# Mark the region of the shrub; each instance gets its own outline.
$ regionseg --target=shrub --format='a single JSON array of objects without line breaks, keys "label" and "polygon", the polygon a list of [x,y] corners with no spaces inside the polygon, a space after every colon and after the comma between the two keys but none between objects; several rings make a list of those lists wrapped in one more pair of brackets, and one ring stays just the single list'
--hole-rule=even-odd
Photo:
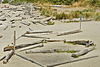
[{"label": "shrub", "polygon": [[9,3],[9,1],[7,0],[5,0],[1,3]]}]

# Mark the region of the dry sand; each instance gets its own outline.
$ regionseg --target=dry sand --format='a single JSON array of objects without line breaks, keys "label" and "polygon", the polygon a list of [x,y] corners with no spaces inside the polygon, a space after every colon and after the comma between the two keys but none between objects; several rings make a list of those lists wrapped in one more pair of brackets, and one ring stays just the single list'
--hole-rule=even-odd
[{"label": "dry sand", "polygon": [[[99,54],[100,48],[99,42],[100,38],[100,21],[95,22],[97,21],[82,22],[82,30],[83,32],[75,34],[62,36],[56,36],[57,34],[62,32],[74,30],[79,29],[79,23],[61,23],[61,21],[57,21],[56,19],[55,24],[56,25],[44,26],[39,24],[35,25],[36,24],[31,24],[31,26],[27,26],[23,25],[22,26],[21,28],[17,27],[19,26],[12,28],[10,26],[5,30],[1,30],[4,28],[0,28],[0,35],[4,36],[1,38],[0,39],[0,57],[2,57],[2,56],[7,54],[9,52],[3,52],[3,48],[8,45],[12,43],[13,41],[13,35],[14,29],[17,33],[17,37],[21,36],[23,34],[31,28],[33,30],[50,30],[54,31],[54,33],[49,35],[40,35],[43,36],[50,37],[52,39],[66,39],[67,41],[72,40],[89,40],[93,41],[96,45],[96,50],[93,51],[83,56],[79,57],[79,58],[83,58],[91,56],[98,55],[99,57],[95,58],[88,59],[80,61],[67,64],[65,64],[57,66],[58,67],[99,67],[100,65],[100,53]],[[16,53],[22,54],[21,55],[32,59],[40,63],[45,65],[50,64],[57,63],[65,61],[68,61],[73,60],[78,58],[73,58],[69,56],[71,56],[71,54],[65,53],[59,53],[43,54],[44,53],[36,54],[25,54],[25,52],[19,52],[17,51]],[[15,55],[14,55],[7,64],[3,64],[1,60],[0,63],[0,67],[39,67],[39,65],[37,65],[21,58]],[[72,46],[67,44],[61,43],[47,43],[46,42],[45,47],[41,48],[35,48],[38,49],[49,49],[47,48],[52,49],[56,48],[63,49],[81,49],[79,50],[86,48],[83,46],[76,46],[78,45]],[[25,43],[29,43],[34,42],[42,39],[32,38],[34,39],[30,38],[23,37],[17,40],[17,45],[20,44]],[[19,25],[18,21],[17,23],[16,21],[16,25]]]}]

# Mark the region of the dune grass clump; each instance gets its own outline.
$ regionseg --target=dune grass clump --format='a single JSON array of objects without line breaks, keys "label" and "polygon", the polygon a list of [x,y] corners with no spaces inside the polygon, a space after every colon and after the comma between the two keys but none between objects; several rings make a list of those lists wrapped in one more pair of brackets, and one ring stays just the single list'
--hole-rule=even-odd
[{"label": "dune grass clump", "polygon": [[91,9],[84,9],[83,12],[95,12],[97,10]]},{"label": "dune grass clump", "polygon": [[48,21],[47,25],[54,25],[56,23],[54,22]]},{"label": "dune grass clump", "polygon": [[100,12],[96,12],[98,13],[95,13],[94,20],[96,21],[100,21]]},{"label": "dune grass clump", "polygon": [[78,51],[74,50],[69,50],[63,51],[60,49],[58,49],[57,52],[60,53],[76,53]]},{"label": "dune grass clump", "polygon": [[63,12],[64,13],[55,14],[56,19],[67,19],[67,17],[68,15]]},{"label": "dune grass clump", "polygon": [[78,45],[76,43],[66,42],[63,43],[67,44]]},{"label": "dune grass clump", "polygon": [[52,11],[50,7],[44,8],[41,7],[40,9],[41,13],[41,15],[43,15],[47,17],[53,16],[52,15]]}]

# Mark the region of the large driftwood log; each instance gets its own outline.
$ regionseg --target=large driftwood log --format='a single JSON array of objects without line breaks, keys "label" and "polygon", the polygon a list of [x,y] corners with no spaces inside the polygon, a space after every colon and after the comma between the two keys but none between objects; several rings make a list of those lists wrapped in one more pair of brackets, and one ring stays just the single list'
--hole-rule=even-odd
[{"label": "large driftwood log", "polygon": [[94,45],[95,44],[91,41],[87,40],[88,41],[84,40],[79,40],[75,41],[67,41],[67,43],[77,44],[86,46],[87,47],[92,46],[90,45]]},{"label": "large driftwood log", "polygon": [[66,35],[78,33],[83,31],[78,30],[74,30],[74,31],[67,32],[56,35],[59,36]]},{"label": "large driftwood log", "polygon": [[56,49],[44,49],[40,50],[27,50],[26,52],[27,54],[32,53],[52,53],[56,52]]},{"label": "large driftwood log", "polygon": [[73,60],[69,61],[62,62],[49,65],[46,66],[48,67],[52,67],[64,64],[71,63],[83,60],[94,58],[98,57],[97,54],[96,56],[92,56],[84,58],[78,59]]},{"label": "large driftwood log", "polygon": [[[15,50],[19,49],[30,46],[42,43],[42,40],[28,44],[24,44],[18,45],[15,46]],[[14,46],[8,46],[4,48],[4,51],[8,51],[14,48]]]},{"label": "large driftwood log", "polygon": [[49,39],[44,41],[48,42],[64,42],[64,40],[51,40],[50,41]]},{"label": "large driftwood log", "polygon": [[27,31],[26,34],[32,34],[43,33],[52,33],[54,31]]},{"label": "large driftwood log", "polygon": [[47,39],[51,39],[46,37],[34,36],[26,34],[22,36],[25,37],[34,38],[38,38]]},{"label": "large driftwood log", "polygon": [[60,50],[62,49],[37,49],[39,50],[34,49],[32,50],[27,50],[26,52],[27,54],[32,53],[54,53],[54,52],[58,53],[62,52],[60,53],[65,52],[69,52],[67,53],[75,52],[79,52],[81,50],[74,50],[64,49]]},{"label": "large driftwood log", "polygon": [[38,45],[36,46],[25,49],[19,50],[22,51],[28,50],[40,47],[43,47],[45,45]]},{"label": "large driftwood log", "polygon": [[95,49],[95,47],[90,47],[88,48],[76,53],[74,53],[70,56],[74,57],[78,57],[86,54],[91,51]]},{"label": "large driftwood log", "polygon": [[13,55],[14,54],[14,50],[11,50],[10,52],[6,57],[3,62],[3,64],[6,64]]}]

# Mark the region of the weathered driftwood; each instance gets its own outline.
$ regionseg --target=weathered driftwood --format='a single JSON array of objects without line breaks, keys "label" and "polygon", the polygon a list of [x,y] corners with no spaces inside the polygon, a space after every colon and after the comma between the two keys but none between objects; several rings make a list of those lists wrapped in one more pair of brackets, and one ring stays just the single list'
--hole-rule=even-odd
[{"label": "weathered driftwood", "polygon": [[11,50],[10,52],[6,57],[3,62],[3,64],[6,64],[10,59],[13,55],[14,54],[14,50]]},{"label": "weathered driftwood", "polygon": [[95,49],[95,47],[90,47],[88,48],[76,53],[74,53],[70,56],[74,57],[78,57],[86,54],[91,51]]},{"label": "weathered driftwood", "polygon": [[27,50],[26,52],[27,54],[32,53],[52,53],[56,52],[56,49],[43,49],[39,50]]},{"label": "weathered driftwood", "polygon": [[53,18],[52,17],[48,17],[42,20],[44,21],[42,22],[49,21]]},{"label": "weathered driftwood", "polygon": [[27,31],[26,34],[32,34],[43,33],[52,33],[54,31]]},{"label": "weathered driftwood", "polygon": [[77,44],[82,45],[86,45],[84,46],[88,47],[92,45],[93,45],[95,44],[91,41],[87,40],[88,41],[84,40],[78,40],[76,41],[67,41],[67,43]]},{"label": "weathered driftwood", "polygon": [[62,52],[60,53],[65,52],[71,53],[78,52],[81,50],[74,50],[64,49],[60,50],[62,49],[37,49],[39,50],[34,49],[32,50],[27,50],[26,52],[27,54],[32,53],[59,53]]},{"label": "weathered driftwood", "polygon": [[64,42],[64,40],[44,40],[47,42]]},{"label": "weathered driftwood", "polygon": [[[19,49],[30,46],[42,43],[42,40],[28,44],[24,44],[18,45],[15,46],[15,50]],[[4,48],[4,51],[8,51],[14,48],[14,46],[8,46]]]},{"label": "weathered driftwood", "polygon": [[31,36],[27,34],[26,36],[26,34],[21,37],[24,37],[35,38],[40,38],[45,39],[49,39],[51,38],[44,37],[36,36],[32,36],[31,34]]},{"label": "weathered driftwood", "polygon": [[66,35],[78,33],[83,31],[78,30],[74,30],[74,31],[67,32],[56,35],[59,36]]},{"label": "weathered driftwood", "polygon": [[5,31],[8,27],[8,24],[4,29]]},{"label": "weathered driftwood", "polygon": [[24,22],[20,22],[23,24],[29,26],[32,24],[30,23]]},{"label": "weathered driftwood", "polygon": [[40,47],[43,47],[45,45],[38,45],[36,46],[25,49],[19,50],[22,51],[28,50]]},{"label": "weathered driftwood", "polygon": [[5,56],[4,56],[0,58],[0,62],[1,61],[7,57]]},{"label": "weathered driftwood", "polygon": [[47,67],[45,66],[44,65],[37,62],[31,59],[25,57],[18,54],[16,54],[17,56],[22,58],[26,60],[36,64],[42,67]]},{"label": "weathered driftwood", "polygon": [[94,58],[99,57],[100,56],[95,55],[97,56],[92,56],[84,58],[72,60],[73,61],[68,61],[57,63],[49,65],[46,66],[48,67],[52,67],[64,64],[71,63],[83,60]]},{"label": "weathered driftwood", "polygon": [[0,21],[6,21],[6,18],[0,18]]},{"label": "weathered driftwood", "polygon": [[41,22],[42,21],[36,20],[30,22],[37,24],[35,23],[37,23],[41,24],[45,26],[46,26],[46,24]]}]

